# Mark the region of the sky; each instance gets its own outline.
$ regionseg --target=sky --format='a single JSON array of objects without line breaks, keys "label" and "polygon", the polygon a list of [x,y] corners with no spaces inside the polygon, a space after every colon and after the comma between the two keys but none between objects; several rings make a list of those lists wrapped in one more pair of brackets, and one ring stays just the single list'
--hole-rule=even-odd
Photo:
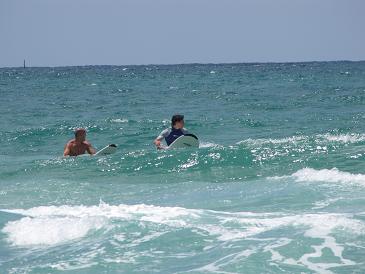
[{"label": "sky", "polygon": [[28,66],[116,65],[149,64],[209,63],[324,61],[339,60],[365,60],[365,0],[360,0],[0,0],[0,67],[22,66],[24,58]]}]

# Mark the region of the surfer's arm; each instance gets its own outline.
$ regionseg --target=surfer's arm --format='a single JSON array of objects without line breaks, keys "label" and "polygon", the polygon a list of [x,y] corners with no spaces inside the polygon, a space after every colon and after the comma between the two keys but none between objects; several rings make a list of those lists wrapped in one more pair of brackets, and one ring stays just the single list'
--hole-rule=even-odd
[{"label": "surfer's arm", "polygon": [[69,156],[70,154],[70,146],[69,148],[70,144],[68,142],[65,146],[63,155],[65,156]]},{"label": "surfer's arm", "polygon": [[159,135],[154,141],[155,146],[156,144],[157,149],[163,149],[163,146],[161,145],[161,141],[169,134],[168,129],[166,129],[162,131]]},{"label": "surfer's arm", "polygon": [[88,153],[92,155],[96,153],[96,151],[92,146],[90,143],[86,142],[87,148],[86,149]]}]

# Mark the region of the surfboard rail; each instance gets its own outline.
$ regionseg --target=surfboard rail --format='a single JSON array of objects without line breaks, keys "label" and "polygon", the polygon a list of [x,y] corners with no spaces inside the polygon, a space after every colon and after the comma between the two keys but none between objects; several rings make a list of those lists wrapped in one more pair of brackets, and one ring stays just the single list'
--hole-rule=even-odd
[{"label": "surfboard rail", "polygon": [[117,145],[115,144],[109,144],[109,145],[103,148],[95,153],[94,156],[102,156],[109,155],[115,153],[117,149]]}]

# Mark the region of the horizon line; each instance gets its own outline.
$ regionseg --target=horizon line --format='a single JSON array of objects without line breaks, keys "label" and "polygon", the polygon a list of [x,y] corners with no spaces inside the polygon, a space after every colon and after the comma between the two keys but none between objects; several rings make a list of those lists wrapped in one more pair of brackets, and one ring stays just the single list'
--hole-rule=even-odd
[{"label": "horizon line", "polygon": [[[190,65],[227,65],[250,64],[292,64],[315,63],[324,63],[347,62],[352,63],[361,62],[365,62],[365,60],[349,60],[343,59],[345,60],[329,60],[331,61],[326,60],[306,61],[272,61],[262,62],[260,61],[256,62],[252,61],[246,62],[224,62],[220,63],[210,62],[203,63],[203,62],[170,63],[163,63],[159,64],[155,63],[135,64],[94,64],[72,65],[67,65],[45,66],[25,66],[25,68],[53,68],[76,67],[95,67],[97,66],[124,67],[153,66],[167,66]],[[24,68],[22,64],[21,66],[0,66],[0,69],[9,68]]]}]

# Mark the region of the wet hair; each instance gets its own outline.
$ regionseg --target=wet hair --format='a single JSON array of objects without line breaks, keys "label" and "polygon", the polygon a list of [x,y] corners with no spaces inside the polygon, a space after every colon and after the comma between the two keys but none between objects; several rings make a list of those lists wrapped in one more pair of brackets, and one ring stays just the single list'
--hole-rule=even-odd
[{"label": "wet hair", "polygon": [[83,128],[78,128],[74,131],[75,137],[76,138],[81,132],[85,132],[86,134],[86,130]]},{"label": "wet hair", "polygon": [[173,127],[176,123],[177,122],[183,121],[184,119],[184,115],[176,114],[174,115],[173,115],[171,120],[171,124]]}]

